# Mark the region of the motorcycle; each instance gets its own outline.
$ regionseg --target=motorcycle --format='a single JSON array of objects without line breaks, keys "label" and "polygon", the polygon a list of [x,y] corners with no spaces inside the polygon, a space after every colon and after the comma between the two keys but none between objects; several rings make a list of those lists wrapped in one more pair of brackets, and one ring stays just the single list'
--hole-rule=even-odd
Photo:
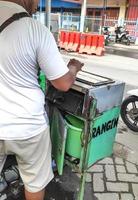
[{"label": "motorcycle", "polygon": [[110,41],[110,34],[109,27],[105,26],[107,27],[103,27],[102,31],[104,35],[105,41],[105,45],[108,45]]},{"label": "motorcycle", "polygon": [[121,117],[124,122],[127,126],[129,128],[133,131],[136,132],[138,132],[138,89],[133,89],[135,90],[131,90],[127,92],[128,96],[129,97],[125,98],[121,106]]},{"label": "motorcycle", "polygon": [[127,44],[125,45],[130,45],[130,41],[131,41],[129,34],[129,33],[125,28],[121,26],[117,26],[115,30],[116,38],[116,43]]},{"label": "motorcycle", "polygon": [[112,32],[111,27],[105,26],[102,28],[102,32],[104,36],[105,40],[105,44],[106,46],[115,42],[115,34],[113,34],[113,30]]}]

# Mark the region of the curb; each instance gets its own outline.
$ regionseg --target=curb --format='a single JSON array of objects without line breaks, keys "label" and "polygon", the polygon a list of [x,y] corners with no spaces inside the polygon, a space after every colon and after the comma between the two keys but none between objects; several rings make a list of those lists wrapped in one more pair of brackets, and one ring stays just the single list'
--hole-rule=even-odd
[{"label": "curb", "polygon": [[[132,50],[128,49],[130,50],[126,49],[128,50],[123,49],[119,49],[118,47],[118,49],[113,47],[107,47],[106,45],[105,50],[105,54],[111,54],[121,56],[127,57],[131,58],[138,59],[138,50],[133,50],[131,49]],[[81,58],[79,57],[86,59],[84,58],[88,58],[86,57],[91,55],[85,54],[80,54],[75,52],[71,52],[70,55],[77,57]],[[60,53],[64,55],[68,55],[68,52],[66,52],[63,50],[61,50]]]},{"label": "curb", "polygon": [[105,52],[109,54],[112,54],[121,56],[133,58],[138,59],[138,50],[130,49],[117,48],[113,47],[114,46],[108,47],[106,45],[105,50]]}]

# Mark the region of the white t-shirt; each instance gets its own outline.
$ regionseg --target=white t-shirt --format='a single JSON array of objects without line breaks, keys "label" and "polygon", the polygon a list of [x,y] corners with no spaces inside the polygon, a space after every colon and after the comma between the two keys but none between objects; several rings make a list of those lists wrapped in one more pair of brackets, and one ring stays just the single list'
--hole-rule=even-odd
[{"label": "white t-shirt", "polygon": [[[47,127],[48,123],[47,117],[44,108],[44,95],[39,86],[38,81],[38,65],[46,75],[47,79],[52,80],[56,79],[62,76],[68,72],[68,69],[63,60],[59,52],[54,39],[52,35],[46,27],[35,20],[31,18],[26,17],[19,20],[15,21],[8,26],[0,34],[0,140],[20,140],[29,138],[34,136],[38,134],[42,131]],[[0,25],[7,19],[15,13],[22,12],[26,11],[22,7],[14,3],[8,2],[0,1]]]}]

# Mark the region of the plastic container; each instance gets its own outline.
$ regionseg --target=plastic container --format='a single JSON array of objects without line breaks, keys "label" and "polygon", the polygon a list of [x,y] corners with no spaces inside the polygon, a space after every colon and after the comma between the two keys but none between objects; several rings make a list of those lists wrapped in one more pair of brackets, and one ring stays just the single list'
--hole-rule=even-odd
[{"label": "plastic container", "polygon": [[65,116],[67,128],[67,135],[66,146],[66,150],[65,148],[66,153],[73,157],[78,158],[80,158],[81,150],[82,149],[81,142],[82,144],[81,140],[84,124],[85,123],[81,120],[71,115],[67,115]]},{"label": "plastic container", "polygon": [[44,93],[45,93],[46,89],[46,78],[45,74],[41,71],[40,70],[39,81],[40,86]]}]

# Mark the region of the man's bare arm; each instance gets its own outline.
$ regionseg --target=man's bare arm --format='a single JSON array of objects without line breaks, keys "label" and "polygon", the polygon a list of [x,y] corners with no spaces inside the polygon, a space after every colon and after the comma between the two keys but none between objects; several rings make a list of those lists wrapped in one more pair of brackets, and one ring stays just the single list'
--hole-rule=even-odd
[{"label": "man's bare arm", "polygon": [[84,64],[79,61],[75,59],[71,59],[68,64],[69,72],[67,73],[63,76],[57,79],[51,81],[51,84],[56,88],[59,90],[64,91],[68,91],[74,82],[78,71],[80,71]]}]

